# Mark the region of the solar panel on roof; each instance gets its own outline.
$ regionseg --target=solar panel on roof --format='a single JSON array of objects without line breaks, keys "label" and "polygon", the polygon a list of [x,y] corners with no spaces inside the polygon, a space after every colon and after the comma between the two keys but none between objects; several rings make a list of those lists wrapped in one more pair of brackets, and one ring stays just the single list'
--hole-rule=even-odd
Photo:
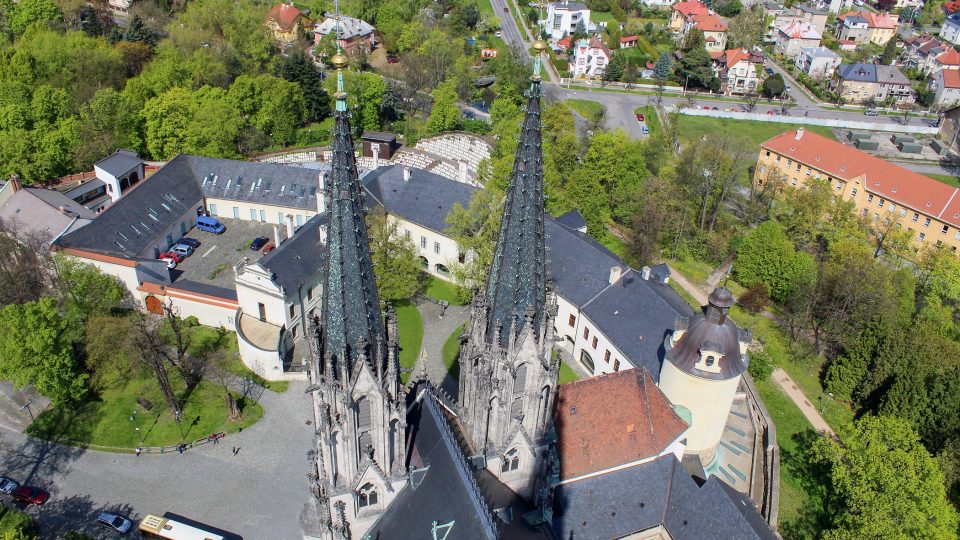
[{"label": "solar panel on roof", "polygon": [[232,179],[228,179],[227,183],[225,187],[226,191],[227,190],[231,187],[232,183]]},{"label": "solar panel on roof", "polygon": [[128,241],[129,239],[129,238],[125,236],[122,232],[118,231],[117,232],[118,236],[120,236],[123,240]]}]

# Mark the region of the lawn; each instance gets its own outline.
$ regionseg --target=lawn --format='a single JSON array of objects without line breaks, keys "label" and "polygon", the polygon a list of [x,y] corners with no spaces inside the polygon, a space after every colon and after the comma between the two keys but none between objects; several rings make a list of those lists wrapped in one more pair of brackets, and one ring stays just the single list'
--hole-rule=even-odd
[{"label": "lawn", "polygon": [[[11,534],[20,531],[30,531],[34,529],[34,524],[32,518],[26,514],[20,512],[3,506],[0,510],[2,517],[0,517],[0,536],[5,537],[9,534],[11,538],[20,538]],[[23,538],[32,538],[32,536],[26,536]]]},{"label": "lawn", "polygon": [[[678,120],[678,126],[681,139],[685,142],[699,140],[704,134],[725,132],[743,136],[755,144],[750,150],[758,152],[761,143],[785,131],[796,129],[799,125],[783,123],[694,116],[681,114]],[[831,139],[835,139],[831,128],[823,126],[805,126],[806,129]]]},{"label": "lawn", "polygon": [[932,174],[926,174],[926,176],[935,179],[952,187],[960,187],[960,181],[957,177],[952,175]]},{"label": "lawn", "polygon": [[458,306],[462,305],[466,305],[470,302],[463,302],[458,295],[458,289],[456,285],[431,275],[427,275],[426,284],[425,295],[436,301],[445,301],[452,305]]},{"label": "lawn", "polygon": [[674,269],[679,272],[690,281],[697,286],[702,286],[706,281],[710,274],[715,269],[712,265],[703,261],[692,258],[682,259],[668,259],[666,262]]},{"label": "lawn", "polygon": [[[177,424],[164,399],[152,373],[145,370],[131,373],[129,379],[103,390],[99,398],[78,406],[51,407],[39,416],[27,429],[28,434],[44,439],[79,446],[89,446],[111,450],[131,450],[137,446],[164,446],[197,439],[215,432],[234,432],[253,424],[263,416],[263,409],[250,398],[234,394],[242,411],[243,418],[236,422],[228,421],[223,387],[210,381],[203,380],[187,395],[181,377],[171,369],[169,373],[172,386],[184,402],[182,424]],[[137,403],[138,396],[152,402],[152,408],[148,411]],[[136,411],[135,420],[131,420],[131,411]],[[139,425],[142,442],[138,438],[137,427]]]},{"label": "lawn", "polygon": [[603,109],[603,105],[596,101],[588,100],[571,99],[564,102],[573,109],[582,117],[587,120],[593,120],[600,114]]},{"label": "lawn", "polygon": [[579,380],[579,377],[573,369],[568,366],[565,362],[561,362],[558,378],[558,385],[560,385],[572,382]]},{"label": "lawn", "polygon": [[660,120],[655,107],[651,106],[641,106],[634,109],[634,114],[643,114],[645,123],[649,129],[651,135],[661,129]]},{"label": "lawn", "polygon": [[627,247],[624,242],[612,234],[608,233],[601,240],[602,245],[622,259],[625,259],[627,254]]},{"label": "lawn", "polygon": [[[423,331],[423,323],[417,307],[410,302],[402,301],[393,303],[396,315],[400,344],[399,363],[402,368],[413,369],[420,354]],[[401,380],[404,385],[411,377],[411,372],[401,372]]]},{"label": "lawn", "polygon": [[494,11],[491,4],[490,0],[477,0],[477,5],[482,16],[488,15],[492,16],[494,15]]},{"label": "lawn", "polygon": [[619,24],[615,17],[613,16],[611,12],[597,11],[591,11],[590,17],[591,21],[599,25],[601,22],[605,22],[608,27],[612,28]]},{"label": "lawn", "polygon": [[253,380],[257,384],[277,393],[283,393],[289,388],[289,381],[268,381],[247,367],[239,357],[237,340],[235,332],[227,332],[222,329],[204,326],[195,326],[190,329],[193,341],[191,353],[196,354],[205,348],[223,348],[227,350],[231,359],[225,368],[230,372],[239,377]]},{"label": "lawn", "polygon": [[459,365],[458,358],[460,347],[460,337],[465,328],[461,326],[454,330],[451,334],[445,341],[442,350],[442,355],[444,364],[448,372],[454,380],[459,380]]}]

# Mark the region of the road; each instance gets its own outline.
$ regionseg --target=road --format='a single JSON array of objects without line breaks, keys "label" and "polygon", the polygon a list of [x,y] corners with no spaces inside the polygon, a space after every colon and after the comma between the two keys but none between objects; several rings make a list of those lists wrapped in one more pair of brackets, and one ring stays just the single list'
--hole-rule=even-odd
[{"label": "road", "polygon": [[[0,431],[3,473],[21,482],[42,487],[51,492],[51,499],[42,507],[27,509],[40,522],[42,539],[61,539],[67,530],[80,530],[89,534],[102,534],[104,529],[95,529],[93,523],[96,513],[107,510],[139,520],[149,513],[173,512],[239,535],[248,540],[272,539],[291,540],[301,538],[300,517],[309,496],[306,474],[309,470],[306,453],[314,445],[310,398],[304,393],[306,382],[293,382],[286,393],[280,395],[265,390],[260,398],[265,413],[263,419],[241,433],[229,436],[216,445],[208,444],[189,450],[184,454],[145,455],[139,456],[92,451],[58,445],[5,430]],[[231,451],[234,447],[241,448],[235,457]]]}]

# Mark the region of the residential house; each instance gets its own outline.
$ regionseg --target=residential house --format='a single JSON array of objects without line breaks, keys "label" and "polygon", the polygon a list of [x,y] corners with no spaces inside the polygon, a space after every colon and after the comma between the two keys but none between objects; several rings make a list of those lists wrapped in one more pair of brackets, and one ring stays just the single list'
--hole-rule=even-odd
[{"label": "residential house", "polygon": [[950,15],[959,11],[960,11],[960,0],[952,0],[954,1],[949,1],[942,4],[941,7],[943,11],[946,15]]},{"label": "residential house", "polygon": [[838,92],[850,103],[862,103],[870,101],[883,102],[889,99],[897,103],[915,103],[915,97],[910,81],[897,67],[878,64],[840,64],[831,83],[831,88]]},{"label": "residential house", "polygon": [[924,66],[923,72],[927,74],[935,73],[942,70],[956,70],[960,69],[960,52],[959,52],[951,47],[944,52],[936,56],[928,65]]},{"label": "residential house", "polygon": [[727,41],[726,32],[727,24],[719,17],[711,12],[706,14],[697,15],[692,18],[692,23],[687,30],[694,28],[703,32],[704,36],[706,50],[713,56],[719,55],[725,50]]},{"label": "residential house", "polygon": [[611,52],[601,40],[595,37],[588,38],[577,41],[573,54],[573,60],[569,65],[570,73],[573,78],[597,78],[602,77],[606,66],[612,56]]},{"label": "residential house", "polygon": [[960,105],[960,70],[952,69],[942,69],[933,75],[928,85],[928,90],[935,92],[934,104],[938,106],[949,107]]},{"label": "residential house", "polygon": [[787,26],[778,28],[778,33],[775,47],[775,51],[787,58],[795,58],[799,53],[801,48],[815,48],[820,46],[822,35],[811,23],[805,22],[796,22]]},{"label": "residential house", "polygon": [[937,38],[928,34],[916,36],[911,36],[903,40],[904,45],[902,55],[902,65],[907,68],[915,68],[925,73],[930,73],[933,67],[934,62],[938,56],[947,51],[951,46]]},{"label": "residential house", "polygon": [[298,40],[300,32],[300,19],[303,13],[297,8],[291,3],[281,3],[272,7],[267,16],[265,24],[270,30],[275,40],[286,45],[291,45]]},{"label": "residential house", "polygon": [[[370,52],[377,44],[376,29],[364,20],[341,15],[339,23],[340,46],[345,52],[349,53],[359,48],[366,52]],[[318,45],[320,40],[331,35],[335,35],[337,31],[337,22],[334,14],[327,13],[324,20],[315,26],[314,31],[315,41]]]},{"label": "residential house", "polygon": [[675,4],[672,8],[670,21],[668,27],[672,33],[685,33],[685,27],[689,19],[695,16],[707,14],[711,12],[707,5],[698,0],[686,0]]},{"label": "residential house", "polygon": [[838,40],[838,45],[841,52],[852,52],[856,50],[856,42],[852,40],[848,39],[844,39],[842,40]]},{"label": "residential house", "polygon": [[624,37],[621,37],[619,41],[619,47],[622,49],[636,47],[638,42],[639,36],[628,36]]},{"label": "residential house", "polygon": [[933,179],[823,136],[798,128],[778,135],[762,144],[756,168],[757,180],[762,183],[772,174],[779,174],[787,185],[796,188],[806,187],[808,182],[815,179],[827,181],[838,198],[852,202],[861,217],[874,220],[892,220],[912,233],[914,245],[947,245],[955,252],[960,244],[960,189]]},{"label": "residential house", "polygon": [[107,5],[110,10],[115,12],[122,13],[128,13],[129,10],[133,3],[133,0],[108,0]]},{"label": "residential house", "polygon": [[[902,10],[906,8],[918,8],[922,7],[924,3],[923,0],[896,0],[894,6],[883,9],[898,10]],[[878,0],[877,5],[879,10],[879,1]]]},{"label": "residential house", "polygon": [[960,44],[960,12],[958,12],[946,17],[939,34],[940,38],[954,45]]},{"label": "residential house", "polygon": [[62,235],[78,229],[90,223],[96,217],[95,213],[77,203],[65,194],[55,190],[22,186],[18,177],[14,174],[0,190],[0,221],[6,227],[16,230],[19,234],[31,237],[48,245]]},{"label": "residential house", "polygon": [[749,51],[745,48],[725,50],[714,62],[714,71],[721,83],[721,92],[727,95],[756,93],[760,85],[763,72],[763,53],[759,50]]},{"label": "residential house", "polygon": [[850,11],[838,17],[836,36],[838,40],[851,40],[858,44],[863,43],[870,43],[878,45],[885,45],[891,38],[895,37],[899,22],[897,14],[867,12],[869,11]]},{"label": "residential house", "polygon": [[818,3],[824,7],[828,11],[835,14],[840,12],[845,9],[849,9],[853,5],[853,0],[818,0]]},{"label": "residential house", "polygon": [[817,47],[802,47],[797,55],[794,67],[815,79],[823,77],[831,78],[835,70],[841,63],[842,59],[837,53],[823,46]]},{"label": "residential house", "polygon": [[822,35],[825,30],[828,17],[827,13],[823,11],[805,4],[800,4],[783,11],[774,18],[773,23],[774,28],[786,27],[798,22],[805,22],[814,26],[818,32]]},{"label": "residential house", "polygon": [[640,0],[643,5],[649,8],[663,8],[671,5],[677,0]]},{"label": "residential house", "polygon": [[594,32],[597,26],[590,21],[591,10],[582,3],[565,1],[548,4],[546,18],[540,22],[543,29],[549,35],[549,39],[553,41],[559,40],[575,32],[578,25],[582,25],[585,32]]}]

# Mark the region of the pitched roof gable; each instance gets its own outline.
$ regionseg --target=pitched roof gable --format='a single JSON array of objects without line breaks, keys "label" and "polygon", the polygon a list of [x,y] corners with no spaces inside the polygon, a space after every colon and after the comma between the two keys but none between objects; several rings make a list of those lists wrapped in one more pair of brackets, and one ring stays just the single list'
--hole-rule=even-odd
[{"label": "pitched roof gable", "polygon": [[272,7],[268,14],[267,19],[273,21],[283,30],[288,32],[294,29],[296,21],[301,15],[300,10],[292,5],[281,3]]}]

